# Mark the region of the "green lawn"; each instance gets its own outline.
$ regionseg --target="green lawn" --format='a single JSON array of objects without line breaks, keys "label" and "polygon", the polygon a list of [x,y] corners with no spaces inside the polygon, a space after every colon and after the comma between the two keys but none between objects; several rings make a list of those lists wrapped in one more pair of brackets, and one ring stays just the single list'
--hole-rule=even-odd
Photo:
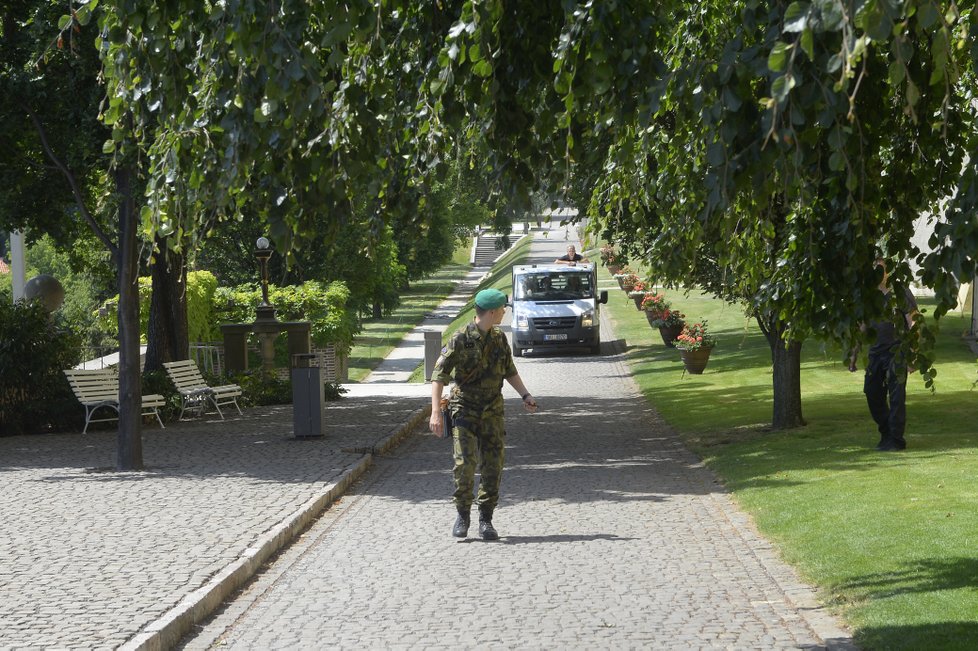
[{"label": "green lawn", "polygon": [[[703,376],[684,375],[678,351],[666,348],[631,301],[618,289],[611,290],[609,306],[617,337],[624,339],[631,368],[646,397],[721,478],[742,507],[752,515],[762,533],[778,545],[784,558],[820,589],[821,598],[850,624],[861,647],[875,649],[978,649],[978,425],[978,395],[971,387],[978,377],[975,356],[961,338],[969,320],[956,312],[942,320],[938,344],[936,392],[930,393],[916,374],[908,384],[907,451],[884,453],[872,449],[879,438],[862,395],[863,372],[849,374],[837,347],[810,340],[804,347],[802,383],[805,428],[786,432],[769,432],[772,388],[769,348],[754,322],[745,318],[741,309],[702,295],[668,292],[675,305],[693,319],[707,318],[720,338]],[[602,281],[613,284],[605,269]]]},{"label": "green lawn", "polygon": [[439,270],[430,277],[413,283],[408,291],[401,296],[401,303],[389,316],[378,319],[370,319],[364,322],[362,331],[355,337],[349,360],[349,379],[352,383],[361,381],[380,364],[399,342],[450,294],[455,285],[471,268],[468,263],[470,252],[469,247],[459,247],[454,253],[452,262]]},{"label": "green lawn", "polygon": [[[386,318],[365,320],[362,331],[355,338],[349,361],[349,378],[351,382],[359,382],[377,367],[403,338],[423,321],[426,316],[445,300],[456,284],[471,268],[468,262],[470,251],[466,246],[456,250],[452,263],[444,267],[430,277],[413,283],[411,289],[401,297],[401,304]],[[531,237],[525,237],[504,255],[493,269],[490,275],[477,290],[495,286],[508,294],[509,275],[511,266],[526,258]],[[454,330],[459,324],[473,318],[470,305],[452,324],[449,332]],[[423,381],[423,362],[409,380],[415,382]]]},{"label": "green lawn", "polygon": [[[479,291],[490,288],[497,289],[510,296],[512,277],[511,270],[514,265],[524,264],[529,258],[530,253],[529,249],[534,236],[530,234],[519,241],[498,260],[486,277],[473,292],[473,296]],[[473,319],[475,315],[474,304],[470,301],[449,325],[442,334],[442,343],[447,343],[448,339],[454,332]],[[422,362],[409,378],[409,382],[423,382],[424,368]]]}]

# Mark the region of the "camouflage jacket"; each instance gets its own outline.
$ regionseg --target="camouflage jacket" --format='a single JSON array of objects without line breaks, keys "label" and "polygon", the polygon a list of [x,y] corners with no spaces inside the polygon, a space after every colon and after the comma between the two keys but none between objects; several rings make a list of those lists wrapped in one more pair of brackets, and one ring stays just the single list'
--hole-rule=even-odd
[{"label": "camouflage jacket", "polygon": [[484,335],[473,322],[452,335],[435,364],[432,379],[447,384],[454,381],[456,385],[451,394],[451,403],[453,407],[471,411],[502,410],[502,386],[504,379],[517,374],[517,370],[505,335],[496,326]]}]

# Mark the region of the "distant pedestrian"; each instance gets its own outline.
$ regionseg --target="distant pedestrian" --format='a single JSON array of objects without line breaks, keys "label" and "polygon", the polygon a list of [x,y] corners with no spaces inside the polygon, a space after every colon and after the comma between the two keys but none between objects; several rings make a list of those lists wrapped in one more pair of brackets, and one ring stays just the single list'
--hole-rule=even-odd
[{"label": "distant pedestrian", "polygon": [[[906,290],[903,300],[895,303],[893,318],[869,323],[868,329],[875,333],[875,339],[869,351],[864,381],[864,389],[870,413],[878,427],[881,437],[876,449],[882,451],[902,450],[906,448],[905,432],[906,418],[906,385],[908,372],[914,372],[908,366],[904,354],[901,350],[901,341],[911,331],[918,306],[911,292]],[[884,271],[879,288],[889,302],[891,290],[888,284],[888,276],[884,259],[878,258],[875,264]],[[859,348],[857,344],[850,353],[849,370],[855,373]],[[864,324],[860,327],[864,332],[868,327]]]},{"label": "distant pedestrian", "polygon": [[568,245],[564,256],[559,257],[554,260],[554,264],[561,264],[574,266],[578,263],[587,263],[588,259],[576,252],[576,247],[573,245]]},{"label": "distant pedestrian", "polygon": [[505,440],[502,387],[504,379],[521,395],[524,408],[531,413],[536,411],[537,403],[527,390],[517,371],[507,339],[498,327],[505,313],[506,295],[494,288],[478,292],[475,298],[476,317],[473,322],[453,334],[435,364],[432,379],[432,413],[429,424],[431,431],[441,436],[443,425],[440,405],[443,389],[450,381],[456,383],[450,394],[449,409],[453,420],[454,491],[453,500],[458,513],[452,532],[453,536],[463,538],[467,536],[474,493],[475,471],[478,464],[481,480],[476,501],[479,511],[479,533],[484,540],[496,540],[499,536],[492,523],[493,514],[498,501],[500,480],[503,468]]}]

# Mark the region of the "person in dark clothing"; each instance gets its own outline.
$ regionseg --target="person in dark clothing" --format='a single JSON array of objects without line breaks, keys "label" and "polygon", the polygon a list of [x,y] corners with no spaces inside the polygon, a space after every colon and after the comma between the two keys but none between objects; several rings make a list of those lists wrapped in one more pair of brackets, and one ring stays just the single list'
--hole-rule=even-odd
[{"label": "person in dark clothing", "polygon": [[[875,333],[875,340],[869,350],[867,366],[864,381],[864,391],[871,416],[878,427],[881,437],[876,449],[882,451],[902,450],[906,448],[904,433],[906,422],[906,384],[908,372],[912,372],[901,350],[901,339],[911,331],[913,324],[913,315],[917,313],[917,303],[911,292],[906,290],[902,303],[895,306],[893,319],[877,321],[861,326],[862,331],[868,329]],[[891,290],[884,261],[878,258],[875,264],[883,269],[883,276],[879,288],[889,302]],[[858,344],[851,352],[849,360],[849,370],[854,373],[857,369],[856,362],[859,350]]]}]

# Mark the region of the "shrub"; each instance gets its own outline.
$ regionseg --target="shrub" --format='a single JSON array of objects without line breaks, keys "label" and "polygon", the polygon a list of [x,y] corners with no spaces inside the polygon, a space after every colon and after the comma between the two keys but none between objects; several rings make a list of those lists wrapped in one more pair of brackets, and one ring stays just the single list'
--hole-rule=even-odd
[{"label": "shrub", "polygon": [[20,301],[15,304],[4,302],[0,307],[0,382],[0,435],[41,432],[50,429],[68,429],[80,423],[83,411],[74,398],[69,385],[62,371],[72,367],[80,361],[81,337],[66,328],[59,327],[39,302]]},{"label": "shrub", "polygon": [[188,273],[186,286],[187,300],[188,335],[189,342],[206,342],[219,341],[222,337],[215,316],[214,304],[217,287],[217,279],[210,271],[194,271]]},{"label": "shrub", "polygon": [[[269,300],[276,307],[278,318],[284,321],[307,320],[311,322],[313,345],[324,346],[329,343],[335,344],[339,355],[348,355],[355,334],[359,330],[354,312],[347,307],[350,293],[344,282],[333,282],[326,285],[316,281],[307,281],[301,285],[280,287],[269,286]],[[246,284],[230,288],[218,288],[214,295],[214,312],[220,322],[243,323],[254,321],[257,307],[261,301],[261,291],[256,285]]]},{"label": "shrub", "polygon": [[[186,286],[189,341],[217,341],[221,339],[218,320],[214,309],[215,294],[217,290],[217,281],[213,274],[207,271],[188,272]],[[95,318],[95,327],[106,339],[118,341],[118,322],[117,311],[119,298],[117,293],[102,305]],[[140,315],[140,324],[141,342],[146,344],[152,289],[152,281],[150,276],[139,277]]]},{"label": "shrub", "polygon": [[[241,405],[252,406],[286,404],[292,404],[292,388],[290,379],[283,379],[272,373],[268,373],[260,369],[237,374],[230,377],[229,381],[239,385],[242,389],[242,396],[239,401]],[[324,387],[325,398],[331,401],[339,399],[346,390],[334,383],[326,383]]]}]

